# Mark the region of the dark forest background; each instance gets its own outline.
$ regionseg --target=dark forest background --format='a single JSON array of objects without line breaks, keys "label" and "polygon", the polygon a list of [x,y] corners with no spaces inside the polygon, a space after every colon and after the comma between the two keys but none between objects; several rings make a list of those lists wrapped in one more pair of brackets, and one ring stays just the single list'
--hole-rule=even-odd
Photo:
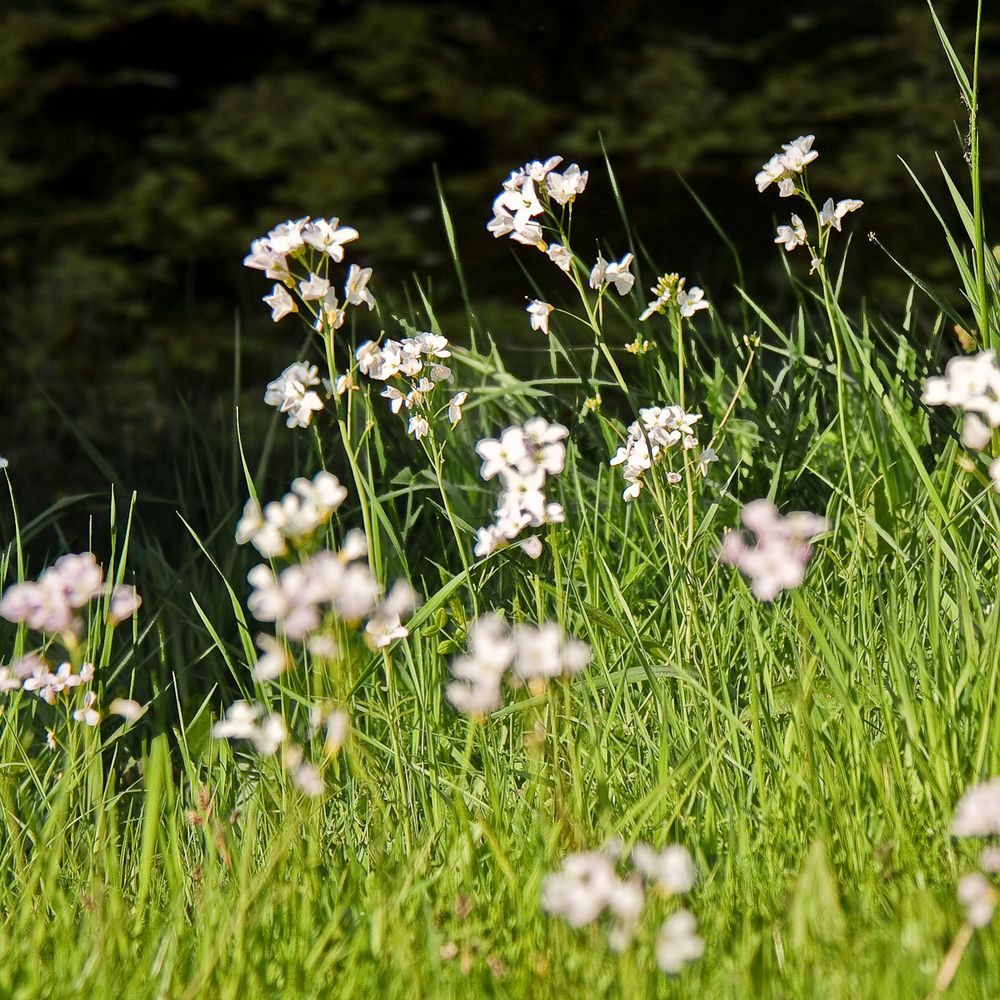
[{"label": "dark forest background", "polygon": [[[688,274],[723,312],[738,309],[734,260],[681,182],[683,178],[718,218],[740,251],[753,295],[791,315],[780,252],[770,241],[789,204],[756,192],[752,176],[783,140],[813,131],[822,156],[812,171],[822,195],[862,197],[866,204],[853,249],[852,291],[898,318],[908,287],[903,275],[864,234],[870,230],[912,270],[953,295],[956,283],[940,233],[898,157],[942,194],[934,154],[959,170],[966,116],[926,7],[920,0],[804,0],[786,4],[744,0],[540,4],[302,0],[3,0],[0,21],[0,452],[10,460],[23,510],[33,514],[63,496],[119,485],[170,507],[196,460],[229,462],[234,397],[251,450],[272,415],[260,402],[264,384],[299,354],[299,334],[269,321],[261,276],[240,267],[249,240],[288,216],[335,215],[362,232],[350,259],[376,267],[374,287],[381,300],[402,304],[416,274],[430,289],[445,332],[461,341],[466,325],[438,207],[433,167],[440,171],[469,285],[482,321],[502,345],[529,337],[522,301],[531,288],[508,241],[494,241],[483,228],[500,182],[515,165],[557,152],[591,169],[591,183],[577,213],[577,246],[603,241],[618,256],[629,247],[601,159],[603,139],[634,228],[652,265]],[[997,209],[1000,3],[985,10],[983,95],[987,198]],[[970,52],[975,2],[952,0],[937,7],[961,51]]]}]

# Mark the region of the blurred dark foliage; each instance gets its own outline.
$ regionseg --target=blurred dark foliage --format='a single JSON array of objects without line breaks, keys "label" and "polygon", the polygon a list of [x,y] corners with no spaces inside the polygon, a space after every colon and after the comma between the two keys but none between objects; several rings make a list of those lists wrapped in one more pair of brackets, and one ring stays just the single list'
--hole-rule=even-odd
[{"label": "blurred dark foliage", "polygon": [[[262,385],[298,355],[300,341],[290,322],[274,328],[259,300],[267,283],[239,266],[248,242],[278,221],[305,214],[337,216],[363,233],[350,258],[376,267],[376,293],[401,303],[414,273],[429,281],[439,318],[466,329],[437,203],[433,166],[439,167],[472,297],[501,344],[525,336],[523,297],[532,290],[507,242],[494,242],[483,229],[491,199],[512,166],[557,152],[592,169],[591,185],[577,213],[579,248],[602,241],[618,256],[628,245],[601,157],[604,141],[635,231],[651,261],[703,283],[721,309],[737,309],[733,259],[681,183],[681,174],[726,228],[743,257],[752,294],[783,309],[781,259],[771,240],[790,203],[755,193],[752,176],[780,142],[813,131],[822,154],[813,172],[818,193],[862,197],[850,287],[898,316],[908,286],[898,271],[863,235],[871,229],[913,269],[952,295],[956,284],[937,225],[896,157],[904,157],[941,197],[934,154],[960,170],[966,113],[923,4],[850,0],[777,4],[732,0],[698,4],[641,0],[594,5],[310,0],[7,0],[0,15],[0,317],[0,453],[10,458],[24,509],[34,513],[60,496],[105,487],[108,476],[171,507],[195,452],[233,471],[228,444],[234,398],[252,451],[271,415],[261,404]],[[996,134],[1000,8],[987,3],[982,84],[987,190],[997,208]],[[975,2],[954,0],[937,6],[961,51],[970,52]],[[241,325],[241,367],[234,378],[234,321]]]}]

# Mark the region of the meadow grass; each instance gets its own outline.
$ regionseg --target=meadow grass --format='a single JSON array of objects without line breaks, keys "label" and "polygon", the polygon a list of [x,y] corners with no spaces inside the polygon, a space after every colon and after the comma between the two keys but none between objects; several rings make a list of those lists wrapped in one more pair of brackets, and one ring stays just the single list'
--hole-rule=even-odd
[{"label": "meadow grass", "polygon": [[[103,702],[133,693],[149,707],[135,725],[110,716],[87,728],[25,690],[4,693],[0,734],[0,907],[0,995],[7,997],[559,997],[579,989],[597,997],[921,997],[935,994],[935,979],[964,917],[954,891],[981,846],[951,837],[953,809],[968,785],[1000,772],[996,695],[1000,659],[999,506],[988,477],[960,442],[950,415],[919,404],[923,375],[939,371],[953,323],[984,349],[998,342],[998,267],[984,236],[974,78],[941,34],[972,116],[969,178],[946,180],[954,203],[938,208],[965,298],[959,306],[912,275],[915,292],[892,319],[840,304],[848,238],[839,234],[817,276],[787,256],[793,306],[782,316],[765,310],[746,287],[690,322],[636,324],[642,293],[588,300],[582,277],[567,286],[536,351],[512,359],[466,295],[466,313],[443,330],[419,285],[397,311],[379,301],[378,323],[448,334],[458,385],[471,393],[463,422],[422,451],[371,387],[329,404],[328,422],[293,431],[304,443],[298,471],[336,470],[351,494],[316,543],[337,547],[350,526],[365,528],[371,572],[383,583],[404,576],[423,597],[403,640],[373,652],[337,626],[346,654],[338,665],[301,651],[297,668],[268,683],[252,681],[257,627],[245,610],[247,556],[231,540],[246,495],[274,496],[270,441],[238,441],[230,455],[195,458],[178,479],[184,506],[168,551],[119,494],[91,530],[108,575],[148,595],[138,617],[112,634],[102,603],[91,609],[81,642]],[[631,946],[617,954],[598,925],[576,929],[539,907],[543,881],[570,854],[615,841],[687,847],[700,873],[686,904],[697,916],[705,954],[673,978],[656,966],[655,933],[677,901],[651,898]],[[536,563],[511,546],[476,561],[472,542],[498,492],[479,478],[475,443],[540,412],[571,427],[566,469],[548,484],[567,521],[541,528],[546,550]],[[444,689],[475,614],[500,609],[510,622],[554,622],[591,646],[592,662],[580,676],[506,693],[504,705],[481,720],[464,718],[448,703]],[[763,496],[829,518],[802,586],[764,604],[717,551],[742,502]],[[720,461],[673,489],[653,476],[639,500],[623,502],[621,472],[607,465],[639,407],[685,400],[717,442]],[[350,711],[351,733],[339,753],[325,755],[321,735],[301,737],[308,755],[322,763],[325,795],[304,796],[279,760],[212,736],[227,703],[239,696],[265,704],[305,735],[309,706],[332,700]],[[992,925],[972,936],[945,995],[988,998],[1000,991],[1000,941]],[[60,516],[57,508],[16,526],[0,557],[4,586],[38,575],[31,541]],[[362,341],[363,314],[325,342],[331,358]],[[21,625],[8,631],[11,660],[39,644]],[[622,349],[640,332],[654,347],[639,357]],[[442,201],[462,291],[467,287]],[[15,512],[17,469],[6,470]]]}]

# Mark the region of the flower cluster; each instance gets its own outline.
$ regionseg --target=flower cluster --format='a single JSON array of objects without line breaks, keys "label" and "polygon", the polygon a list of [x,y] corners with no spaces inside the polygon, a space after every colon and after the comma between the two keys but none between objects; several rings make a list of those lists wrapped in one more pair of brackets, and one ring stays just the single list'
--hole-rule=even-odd
[{"label": "flower cluster", "polygon": [[[442,335],[424,332],[398,341],[389,339],[378,344],[369,340],[359,346],[356,353],[359,371],[371,380],[388,383],[381,395],[389,400],[392,412],[410,414],[406,431],[418,440],[430,433],[430,422],[436,415],[432,402],[433,393],[439,383],[452,381],[452,370],[443,362],[451,357],[448,339]],[[454,395],[449,403],[448,412],[452,427],[462,419],[462,406],[467,398],[467,392]]]},{"label": "flower cluster", "polygon": [[63,556],[41,574],[37,581],[28,581],[9,587],[0,600],[0,615],[10,621],[26,624],[30,628],[53,634],[72,636],[82,632],[84,622],[80,612],[99,596],[109,594],[108,617],[111,624],[119,624],[134,614],[141,604],[141,599],[133,587],[124,585],[111,588],[103,582],[103,572],[94,555],[87,552]]},{"label": "flower cluster", "polygon": [[[35,653],[30,653],[11,663],[0,666],[0,692],[8,693],[19,690],[35,693],[49,705],[81,695],[73,702],[72,720],[96,727],[102,717],[95,707],[97,695],[87,688],[94,676],[94,665],[76,659],[83,650],[78,639],[84,629],[84,609],[97,598],[107,595],[107,620],[112,626],[120,624],[136,613],[142,602],[134,587],[126,585],[112,587],[104,582],[103,571],[92,552],[62,556],[37,579],[9,586],[0,601],[0,615],[10,621],[24,624],[33,629],[58,636],[71,658],[54,668],[46,659]],[[118,708],[124,703],[117,701],[112,706],[112,712],[125,715]],[[54,734],[50,732],[49,745],[56,746]]]},{"label": "flower cluster", "polygon": [[[533,417],[520,426],[511,426],[502,433],[499,439],[485,439],[478,442],[476,449],[482,459],[481,476],[486,481],[498,476],[503,487],[493,524],[477,530],[476,557],[484,557],[513,540],[528,528],[560,523],[566,518],[561,504],[548,501],[545,492],[547,477],[562,472],[565,464],[567,428],[561,424],[548,422],[540,417]],[[541,555],[542,545],[539,536],[532,536],[519,542],[522,549],[534,559]]]},{"label": "flower cluster", "polygon": [[347,497],[347,492],[335,475],[321,470],[311,481],[301,476],[294,480],[290,491],[279,501],[271,502],[262,507],[256,499],[248,500],[236,528],[236,542],[241,545],[251,543],[263,557],[272,558],[287,555],[290,546],[298,547],[327,522]]},{"label": "flower cluster", "polygon": [[795,588],[803,582],[807,565],[812,555],[811,540],[829,529],[830,525],[826,518],[807,512],[795,512],[782,516],[771,501],[760,499],[746,504],[740,512],[743,524],[755,537],[754,545],[748,545],[742,533],[734,531],[725,534],[719,557],[721,561],[734,565],[750,579],[753,594],[760,601],[769,602],[784,590]]},{"label": "flower cluster", "polygon": [[279,631],[288,639],[300,641],[311,639],[321,628],[327,615],[332,614],[346,623],[355,625],[367,619],[366,636],[373,648],[383,648],[409,633],[400,620],[415,607],[415,596],[407,584],[398,581],[384,598],[364,559],[368,551],[363,534],[351,532],[339,552],[324,550],[276,574],[267,564],[261,564],[250,570],[248,579],[254,589],[248,600],[248,608],[258,621],[275,623]]},{"label": "flower cluster", "polygon": [[510,627],[497,615],[489,615],[478,618],[469,630],[468,653],[452,663],[451,670],[454,680],[446,687],[446,696],[456,709],[471,716],[483,716],[499,708],[502,703],[502,685],[505,674],[512,685],[526,684],[534,690],[541,691],[549,681],[562,676],[571,676],[582,672],[590,662],[591,652],[587,644],[566,635],[561,627],[554,623]]},{"label": "flower cluster", "polygon": [[35,693],[50,705],[54,705],[59,695],[70,692],[77,688],[90,683],[94,675],[94,666],[89,663],[83,663],[80,667],[79,672],[75,672],[71,662],[64,662],[53,671],[49,663],[36,654],[29,654],[7,665],[0,667],[0,691],[7,692],[22,690]]},{"label": "flower cluster", "polygon": [[[601,850],[568,855],[559,871],[546,877],[542,887],[541,907],[547,912],[561,917],[574,927],[582,927],[598,921],[605,913],[611,918],[608,934],[609,945],[616,951],[623,951],[632,940],[646,904],[646,883],[667,898],[691,891],[697,874],[689,852],[681,845],[670,845],[660,853],[641,843],[633,850],[630,858],[632,870],[623,877],[617,873],[622,858],[619,846],[612,844]],[[674,974],[703,954],[704,942],[697,934],[697,920],[688,910],[679,909],[662,924],[656,943],[657,962],[663,971]]]},{"label": "flower cluster", "polygon": [[[944,405],[955,407],[964,412],[962,440],[967,447],[977,451],[984,449],[991,442],[994,429],[1000,427],[1000,369],[997,365],[994,350],[988,350],[972,356],[954,356],[947,364],[944,375],[931,377],[926,380],[922,397],[924,403],[931,406]],[[988,470],[996,489],[1000,492],[1000,459],[995,459]]]},{"label": "flower cluster", "polygon": [[797,191],[795,178],[820,155],[817,150],[811,149],[815,139],[814,135],[801,136],[782,146],[782,151],[774,155],[765,163],[754,179],[759,192],[766,190],[771,184],[776,183],[781,197],[790,197]]},{"label": "flower cluster", "polygon": [[276,407],[280,412],[287,415],[286,421],[287,427],[308,427],[314,413],[323,409],[324,405],[320,395],[311,388],[320,384],[317,367],[304,361],[294,363],[288,367],[274,380],[267,385],[264,400],[265,404]]},{"label": "flower cluster", "polygon": [[[343,262],[346,244],[359,238],[358,231],[333,219],[303,217],[282,223],[251,243],[251,253],[244,258],[244,266],[262,271],[275,282],[271,292],[262,298],[271,310],[272,320],[276,322],[293,313],[298,313],[319,333],[330,336],[345,323],[347,306],[374,308],[375,300],[368,286],[373,269],[351,263],[344,281],[341,300],[330,278],[330,262]],[[292,364],[267,386],[265,401],[287,415],[287,427],[308,427],[315,413],[324,408],[323,400],[315,388],[320,382],[316,366],[303,361]]]},{"label": "flower cluster", "polygon": [[[627,485],[622,497],[627,501],[635,500],[645,484],[645,474],[655,463],[664,461],[672,447],[680,443],[685,453],[699,446],[694,433],[694,425],[702,415],[686,413],[679,405],[639,409],[640,420],[629,425],[626,443],[619,448],[609,464],[623,467],[623,475]],[[702,473],[706,472],[708,463],[717,459],[712,449],[703,449],[699,462]],[[683,480],[681,474],[672,469],[665,474],[667,482],[675,486]]]},{"label": "flower cluster", "polygon": [[[305,310],[312,316],[315,329],[322,330],[326,324],[334,330],[344,323],[345,313],[327,275],[329,261],[340,262],[344,259],[346,244],[359,238],[359,232],[352,227],[340,226],[339,219],[304,218],[284,222],[251,243],[251,253],[244,258],[244,266],[264,271],[267,277],[276,281],[271,293],[262,299],[272,309],[272,318],[275,323],[300,308],[289,289],[295,290]],[[374,305],[374,300],[367,286],[372,270],[351,264],[343,290],[345,304],[354,305],[366,304],[370,310]]]},{"label": "flower cluster", "polygon": [[[228,708],[225,717],[213,726],[213,735],[220,739],[248,741],[259,755],[270,757],[282,750],[282,764],[296,786],[307,795],[314,797],[324,794],[325,786],[320,769],[306,759],[303,749],[291,739],[284,719],[278,713],[267,713],[261,705],[237,701]],[[348,725],[346,712],[336,711],[323,718],[321,710],[314,709],[311,713],[312,729],[326,728],[325,750],[328,757],[334,755],[344,742]]]},{"label": "flower cluster", "polygon": [[802,245],[810,251],[812,262],[811,273],[821,267],[831,229],[841,231],[843,219],[863,206],[862,200],[849,198],[836,201],[829,197],[820,208],[816,206],[804,185],[799,185],[797,178],[819,155],[812,147],[815,137],[810,135],[799,137],[782,146],[782,152],[771,157],[756,176],[755,181],[759,191],[763,192],[773,183],[778,183],[780,197],[788,197],[799,193],[816,213],[819,229],[818,242],[813,246],[805,224],[798,214],[791,214],[790,224],[782,224],[777,227],[774,243],[783,246],[788,253]]},{"label": "flower cluster", "polygon": [[686,279],[675,273],[666,273],[659,278],[656,285],[650,289],[654,296],[640,316],[640,321],[646,321],[655,313],[665,314],[669,310],[674,310],[681,318],[690,319],[697,311],[709,308],[709,302],[705,300],[703,290],[697,286],[692,286],[689,291],[685,287]]},{"label": "flower cluster", "polygon": [[543,162],[535,161],[513,171],[503,183],[501,193],[493,200],[493,217],[487,222],[487,229],[496,238],[509,235],[514,241],[540,249],[564,270],[569,270],[573,258],[565,248],[558,244],[547,244],[544,238],[542,224],[538,220],[553,204],[563,206],[570,204],[585,190],[590,172],[582,171],[575,162],[559,173],[554,169],[562,163],[562,156],[554,156]]}]

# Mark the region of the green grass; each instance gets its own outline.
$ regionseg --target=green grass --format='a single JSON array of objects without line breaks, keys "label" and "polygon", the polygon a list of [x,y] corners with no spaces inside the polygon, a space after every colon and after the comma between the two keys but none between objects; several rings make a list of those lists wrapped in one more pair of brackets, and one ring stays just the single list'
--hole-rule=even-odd
[{"label": "green grass", "polygon": [[[960,321],[985,347],[999,340],[997,267],[984,236],[976,139],[969,181],[949,180],[959,227],[948,235],[966,301],[956,304],[913,277],[917,291],[892,319],[840,303],[838,275],[847,235],[836,238],[824,273],[807,277],[799,254],[788,257],[791,303],[783,316],[764,311],[748,288],[710,290],[715,309],[677,330],[658,317],[639,327],[644,290],[584,312],[560,272],[529,270],[520,297],[542,273],[556,307],[551,338],[529,341],[534,353],[506,351],[506,335],[484,328],[462,281],[465,312],[442,327],[421,287],[401,315],[418,329],[441,329],[453,342],[458,387],[471,390],[465,422],[425,455],[375,393],[357,393],[314,433],[273,429],[306,440],[295,471],[333,467],[352,491],[324,540],[335,547],[350,526],[367,529],[373,570],[385,581],[406,575],[424,598],[406,639],[379,655],[340,635],[352,651],[336,669],[305,661],[275,684],[254,687],[249,671],[257,629],[245,612],[247,556],[231,540],[246,481],[265,500],[285,490],[283,474],[269,472],[273,440],[241,441],[229,456],[205,455],[192,414],[192,465],[179,473],[182,521],[145,518],[118,497],[92,535],[108,566],[148,595],[135,625],[113,638],[95,613],[85,639],[103,703],[133,692],[151,707],[134,728],[106,719],[96,731],[71,724],[28,692],[3,695],[0,735],[0,997],[543,997],[547,996],[859,998],[925,997],[963,917],[954,888],[978,852],[948,834],[955,803],[969,784],[1000,772],[996,698],[1000,658],[999,504],[981,467],[969,463],[950,414],[919,405],[920,381],[953,351],[942,329]],[[675,979],[658,971],[652,944],[671,902],[651,901],[634,945],[616,955],[597,926],[576,930],[539,909],[540,883],[568,854],[612,839],[687,845],[701,874],[687,904],[698,917],[706,954]],[[568,512],[536,564],[510,549],[473,563],[473,528],[487,522],[496,487],[479,481],[474,442],[538,411],[571,427],[569,462],[553,488]],[[505,707],[480,723],[460,718],[443,697],[449,662],[462,651],[473,612],[500,609],[512,621],[557,621],[593,648],[585,674],[539,693],[507,691]],[[715,560],[724,527],[736,526],[738,505],[760,495],[831,518],[801,589],[762,606],[736,571]],[[682,391],[721,454],[708,479],[673,490],[662,484],[625,505],[620,472],[606,465],[636,407],[679,401]],[[277,761],[212,738],[211,723],[239,695],[271,704],[319,761],[319,737],[305,738],[308,705],[331,698],[348,707],[354,729],[342,753],[325,764],[326,796],[310,800],[296,790]],[[995,997],[1000,983],[1000,937],[992,926],[974,934],[947,997]],[[60,505],[16,526],[0,557],[3,584],[36,576],[45,563],[32,541],[64,513]],[[343,365],[345,343],[365,340],[364,317],[330,347]],[[639,359],[621,349],[639,331],[657,346]],[[37,645],[37,636],[7,629],[12,656]],[[949,45],[948,55],[974,112],[976,91]],[[45,747],[45,727],[58,731],[59,749]],[[583,403],[598,391],[604,403],[594,414]],[[397,337],[391,308],[378,318]],[[810,179],[825,189],[820,158]]]}]

